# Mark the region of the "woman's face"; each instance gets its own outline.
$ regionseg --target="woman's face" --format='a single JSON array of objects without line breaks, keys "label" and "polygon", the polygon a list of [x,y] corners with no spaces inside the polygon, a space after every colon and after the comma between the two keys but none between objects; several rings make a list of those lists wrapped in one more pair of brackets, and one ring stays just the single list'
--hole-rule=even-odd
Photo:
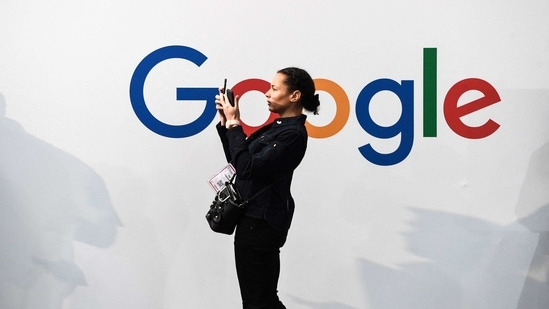
[{"label": "woman's face", "polygon": [[286,77],[283,73],[277,73],[273,79],[270,89],[265,93],[267,101],[269,107],[269,111],[282,115],[287,111],[291,109],[295,104],[295,94],[288,91],[288,88],[284,81]]}]

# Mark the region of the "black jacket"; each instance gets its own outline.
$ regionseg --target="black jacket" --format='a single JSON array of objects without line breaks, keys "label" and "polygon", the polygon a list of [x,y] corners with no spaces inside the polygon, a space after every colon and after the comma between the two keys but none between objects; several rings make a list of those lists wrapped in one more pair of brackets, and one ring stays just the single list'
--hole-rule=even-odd
[{"label": "black jacket", "polygon": [[282,118],[275,119],[272,123],[258,130],[247,138],[241,126],[237,126],[228,130],[218,123],[217,129],[222,142],[226,158],[236,169],[236,185],[243,197],[247,199],[266,186],[272,184],[271,188],[261,194],[249,203],[244,215],[265,220],[276,229],[285,231],[289,229],[293,215],[295,206],[290,190],[293,172],[303,159],[306,149],[308,136],[305,126],[306,115],[301,115],[296,117]]}]

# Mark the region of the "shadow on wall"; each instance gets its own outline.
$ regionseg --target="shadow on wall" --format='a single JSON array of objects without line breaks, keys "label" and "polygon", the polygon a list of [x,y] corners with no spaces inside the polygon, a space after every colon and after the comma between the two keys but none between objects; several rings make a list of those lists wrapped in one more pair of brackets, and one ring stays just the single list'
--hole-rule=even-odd
[{"label": "shadow on wall", "polygon": [[352,307],[338,302],[318,302],[308,301],[297,297],[291,296],[287,297],[293,299],[293,303],[304,306],[308,308],[317,309],[357,309],[356,307]]},{"label": "shadow on wall", "polygon": [[516,207],[516,213],[521,223],[533,232],[539,233],[538,243],[530,265],[518,304],[517,309],[544,309],[549,308],[549,141],[533,153],[528,168],[521,190]]},{"label": "shadow on wall", "polygon": [[63,300],[72,293],[76,286],[86,285],[85,275],[74,262],[73,242],[77,241],[101,248],[109,247],[113,242],[120,222],[111,204],[105,184],[96,172],[75,157],[27,133],[19,123],[5,117],[6,102],[0,93],[0,294],[0,308],[24,309],[61,309]]},{"label": "shadow on wall", "polygon": [[475,218],[437,211],[421,209],[412,209],[417,218],[411,223],[413,229],[406,234],[410,252],[425,259],[425,262],[418,262],[402,265],[397,270],[361,259],[358,264],[372,308],[381,309],[403,308],[412,309],[440,308],[451,309],[473,308],[494,309],[515,308],[520,292],[520,285],[524,280],[525,267],[528,263],[529,255],[524,253],[532,249],[531,233],[518,231],[514,226],[502,226]]}]

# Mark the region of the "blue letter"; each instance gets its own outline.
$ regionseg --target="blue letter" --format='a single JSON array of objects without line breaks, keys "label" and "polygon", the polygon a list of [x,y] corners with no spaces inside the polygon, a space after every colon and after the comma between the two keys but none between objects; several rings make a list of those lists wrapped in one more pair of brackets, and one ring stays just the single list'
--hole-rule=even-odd
[{"label": "blue letter", "polygon": [[[365,86],[358,96],[356,104],[356,114],[358,122],[365,131],[375,137],[384,139],[393,138],[400,134],[401,141],[399,146],[393,153],[385,154],[380,153],[374,150],[370,144],[359,147],[360,154],[369,161],[378,165],[386,166],[398,164],[406,158],[412,149],[414,134],[414,108],[413,104],[414,100],[413,81],[402,81],[402,84],[390,79],[378,79]],[[381,126],[375,123],[372,119],[369,111],[369,107],[372,97],[380,91],[389,91],[395,93],[401,101],[402,111],[400,118],[396,123],[388,127]]]},{"label": "blue letter", "polygon": [[145,57],[139,64],[135,70],[130,83],[130,99],[135,113],[142,123],[153,132],[166,137],[179,138],[192,136],[200,132],[205,129],[215,116],[216,111],[215,104],[215,96],[218,92],[218,88],[177,88],[176,93],[177,100],[205,100],[206,103],[204,111],[199,118],[189,124],[181,125],[170,125],[162,122],[153,116],[147,107],[145,102],[143,93],[145,80],[150,71],[159,63],[165,60],[173,58],[179,58],[188,60],[198,66],[202,65],[206,61],[207,57],[195,49],[183,46],[167,46],[156,50]]}]

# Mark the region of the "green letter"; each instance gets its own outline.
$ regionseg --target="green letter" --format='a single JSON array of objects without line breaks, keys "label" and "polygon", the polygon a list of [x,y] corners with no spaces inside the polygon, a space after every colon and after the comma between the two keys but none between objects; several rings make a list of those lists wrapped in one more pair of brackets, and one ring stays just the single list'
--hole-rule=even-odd
[{"label": "green letter", "polygon": [[436,105],[437,99],[437,48],[424,48],[423,59],[424,64],[423,69],[423,137],[437,137],[437,109]]}]

